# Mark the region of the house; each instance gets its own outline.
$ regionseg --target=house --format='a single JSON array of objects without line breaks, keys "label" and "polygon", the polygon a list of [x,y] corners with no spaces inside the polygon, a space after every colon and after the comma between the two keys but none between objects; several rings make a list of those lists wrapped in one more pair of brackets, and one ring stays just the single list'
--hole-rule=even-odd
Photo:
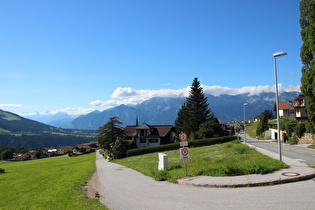
[{"label": "house", "polygon": [[175,128],[171,125],[156,125],[152,126],[145,123],[139,126],[126,126],[124,129],[125,137],[126,139],[130,139],[134,138],[136,142],[137,147],[146,146],[157,146],[170,143],[174,143],[175,141]]},{"label": "house", "polygon": [[[307,121],[308,118],[305,107],[305,96],[303,95],[299,95],[298,97],[294,99],[296,101],[292,102],[293,101],[285,102],[280,102],[279,105],[279,117],[282,118],[294,119],[298,121],[299,122],[303,122]],[[276,105],[274,108],[274,111],[276,111]]]},{"label": "house", "polygon": [[57,149],[53,148],[49,148],[47,151],[47,154],[49,157],[57,155]]},{"label": "house", "polygon": [[[282,118],[295,119],[295,112],[294,103],[291,101],[287,102],[280,102],[279,105],[279,117]],[[276,107],[275,105],[274,111],[276,111]]]},{"label": "house", "polygon": [[[292,102],[293,101],[285,102],[280,102],[279,105],[279,116],[280,118],[284,118],[293,119],[299,122],[305,122],[309,119],[308,118],[305,107],[305,96],[303,95],[299,95],[298,97],[294,99],[296,101]],[[273,120],[268,123],[270,127],[269,130],[269,134],[272,139],[278,139],[277,128],[277,120]],[[285,131],[280,131],[281,135],[281,139],[285,142],[286,141],[288,137],[286,136]],[[274,111],[276,111],[276,107],[275,105]]]},{"label": "house", "polygon": [[88,145],[82,144],[78,145],[77,144],[74,148],[73,146],[73,153],[76,153],[81,152],[85,150],[85,153],[90,153],[92,151],[92,147]]},{"label": "house", "polygon": [[299,95],[295,100],[296,102],[294,104],[295,113],[295,117],[298,122],[306,122],[308,119],[307,112],[306,114],[305,101],[305,96],[303,95]]},{"label": "house", "polygon": [[16,160],[20,160],[21,161],[26,160],[30,157],[29,156],[28,154],[22,154],[20,153],[15,155],[12,157]]},{"label": "house", "polygon": [[73,148],[72,146],[68,146],[64,147],[61,147],[57,148],[57,153],[58,155],[62,155],[67,153],[72,152]]}]

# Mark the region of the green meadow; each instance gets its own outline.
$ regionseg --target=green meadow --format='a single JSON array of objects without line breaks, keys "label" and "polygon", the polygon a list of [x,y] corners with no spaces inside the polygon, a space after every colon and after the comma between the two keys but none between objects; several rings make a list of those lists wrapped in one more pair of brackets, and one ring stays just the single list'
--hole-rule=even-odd
[{"label": "green meadow", "polygon": [[81,188],[91,176],[95,170],[95,153],[92,153],[76,157],[60,156],[29,161],[18,161],[0,162],[0,168],[5,169],[5,173],[0,175],[0,209],[86,209],[108,209],[96,199],[89,199],[82,193]]},{"label": "green meadow", "polygon": [[[232,142],[202,147],[193,148],[189,148],[189,153],[190,163],[187,164],[187,176],[232,176],[252,174],[266,174],[287,167],[287,165],[279,160],[273,159],[260,153],[254,149],[242,144],[237,141]],[[160,181],[164,180],[174,182],[178,179],[186,176],[185,166],[180,158],[179,150],[170,151],[162,152],[168,155],[168,171],[158,171],[158,153],[154,153],[114,160],[113,162],[123,165],[138,171],[145,175],[150,176]]]}]

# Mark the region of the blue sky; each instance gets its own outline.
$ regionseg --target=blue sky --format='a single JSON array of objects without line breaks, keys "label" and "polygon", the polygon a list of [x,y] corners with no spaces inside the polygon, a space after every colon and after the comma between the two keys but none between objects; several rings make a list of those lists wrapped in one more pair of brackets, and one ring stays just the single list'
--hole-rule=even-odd
[{"label": "blue sky", "polygon": [[218,94],[223,93],[243,93],[247,91],[253,94],[260,91],[274,90],[273,63],[272,53],[284,51],[289,55],[278,58],[279,81],[282,85],[282,90],[299,89],[301,74],[300,48],[302,44],[299,23],[299,0],[266,0],[262,1],[244,0],[102,0],[84,1],[80,0],[0,0],[0,109],[20,113],[59,111],[85,113],[95,109],[103,110],[122,103],[135,104],[154,96],[185,96],[194,78],[198,77],[206,93]]}]

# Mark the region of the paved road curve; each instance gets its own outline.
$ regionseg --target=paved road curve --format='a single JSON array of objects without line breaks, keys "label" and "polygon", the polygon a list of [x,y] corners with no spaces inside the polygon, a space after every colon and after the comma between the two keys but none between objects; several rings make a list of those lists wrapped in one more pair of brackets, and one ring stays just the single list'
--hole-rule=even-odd
[{"label": "paved road curve", "polygon": [[100,201],[112,210],[121,209],[157,209],[161,210],[168,209],[174,210],[179,209],[269,209],[315,209],[314,191],[315,187],[315,181],[311,180],[280,185],[262,187],[248,188],[209,188],[188,186],[173,184],[165,182],[158,182],[135,171],[125,167],[112,163],[107,162],[97,153],[96,163],[99,181],[99,192],[101,196]]},{"label": "paved road curve", "polygon": [[[301,145],[294,145],[282,144],[281,149],[282,147],[282,155],[287,157],[290,158],[295,159],[303,163],[308,164],[315,166],[315,149],[310,149],[306,148]],[[272,142],[272,140],[260,140],[254,139],[246,135],[246,142],[255,146],[268,150],[277,154],[278,154],[278,143]],[[241,134],[242,139],[244,139],[244,134]],[[276,159],[280,158],[276,155]]]}]

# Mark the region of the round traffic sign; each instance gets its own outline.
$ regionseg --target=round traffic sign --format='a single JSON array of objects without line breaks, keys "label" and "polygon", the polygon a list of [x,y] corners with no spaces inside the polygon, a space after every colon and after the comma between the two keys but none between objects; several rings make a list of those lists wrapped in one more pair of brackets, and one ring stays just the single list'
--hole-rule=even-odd
[{"label": "round traffic sign", "polygon": [[188,135],[186,133],[182,132],[179,134],[179,137],[180,141],[187,141],[188,139]]},{"label": "round traffic sign", "polygon": [[188,156],[188,148],[182,148],[181,150],[181,154],[184,156]]}]

